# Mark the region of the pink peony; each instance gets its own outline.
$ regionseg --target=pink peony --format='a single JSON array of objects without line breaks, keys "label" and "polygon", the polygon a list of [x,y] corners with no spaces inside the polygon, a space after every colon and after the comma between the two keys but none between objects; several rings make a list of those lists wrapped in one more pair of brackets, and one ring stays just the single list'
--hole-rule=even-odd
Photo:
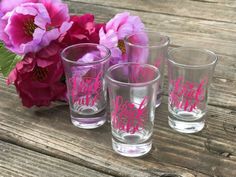
[{"label": "pink peony", "polygon": [[15,53],[20,54],[25,54],[29,52],[36,52],[48,45],[52,41],[59,38],[61,35],[65,34],[67,30],[71,27],[72,23],[73,22],[69,22],[69,18],[68,7],[63,3],[59,0],[38,0],[38,3],[30,3],[32,2],[23,3],[15,7],[12,11],[8,12],[1,17],[0,22],[0,38],[5,44],[8,49]]},{"label": "pink peony", "polygon": [[32,53],[27,54],[22,61],[17,64],[14,70],[12,70],[7,80],[8,84],[14,83],[19,94],[22,100],[23,105],[27,107],[38,106],[48,106],[52,100],[53,101],[65,98],[66,90],[66,85],[61,81],[64,72],[60,56],[61,49],[57,43],[53,42],[47,47],[34,54]]},{"label": "pink peony", "polygon": [[91,14],[85,14],[81,16],[71,16],[70,21],[74,23],[73,24],[72,27],[68,30],[66,34],[61,40],[63,44],[67,45],[69,44],[70,45],[80,43],[99,43],[99,30],[105,25],[101,24],[96,24],[94,21],[94,16]]},{"label": "pink peony", "polygon": [[101,28],[99,32],[100,42],[100,44],[102,44],[106,46],[111,50],[111,54],[112,58],[111,64],[113,64],[121,62],[125,60],[126,48],[125,49],[124,39],[126,36],[136,32],[141,31],[144,29],[144,25],[141,21],[141,19],[137,16],[131,16],[127,11],[123,13],[118,14],[106,24],[105,28]]}]

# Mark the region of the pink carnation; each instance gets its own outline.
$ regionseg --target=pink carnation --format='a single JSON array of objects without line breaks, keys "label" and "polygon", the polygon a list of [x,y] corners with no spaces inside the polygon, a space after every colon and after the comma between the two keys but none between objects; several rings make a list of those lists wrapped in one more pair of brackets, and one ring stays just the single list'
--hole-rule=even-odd
[{"label": "pink carnation", "polygon": [[136,32],[141,31],[144,29],[144,25],[141,21],[141,19],[137,16],[131,16],[127,11],[123,13],[118,14],[106,24],[105,28],[101,28],[99,32],[100,42],[100,44],[102,44],[110,48],[111,52],[112,59],[111,63],[113,64],[118,63],[124,61],[126,52],[125,44],[124,43],[124,39],[126,36]]},{"label": "pink carnation", "polygon": [[[63,3],[59,0],[39,0],[35,3],[28,2],[20,4],[13,9],[2,16],[0,20],[0,38],[5,44],[8,49],[15,53],[20,54],[25,54],[29,52],[36,52],[48,45],[52,41],[59,38],[63,34],[72,26],[72,22],[68,22],[69,18],[68,7]],[[2,4],[2,9],[5,1],[4,1]]]},{"label": "pink carnation", "polygon": [[24,106],[28,107],[37,106],[48,106],[52,100],[53,101],[65,98],[66,92],[66,85],[61,80],[63,76],[64,72],[60,56],[61,49],[58,44],[54,42],[49,45],[49,46],[34,54],[32,53],[27,54],[22,61],[17,64],[15,68],[10,74],[7,81],[9,83],[7,84],[14,83]]}]

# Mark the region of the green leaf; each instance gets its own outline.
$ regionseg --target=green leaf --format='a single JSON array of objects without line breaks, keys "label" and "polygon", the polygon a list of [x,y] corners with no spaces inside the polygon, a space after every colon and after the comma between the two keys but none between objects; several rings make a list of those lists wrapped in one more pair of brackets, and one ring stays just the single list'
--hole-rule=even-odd
[{"label": "green leaf", "polygon": [[17,63],[18,62],[22,60],[24,58],[21,56],[19,56],[11,52],[4,47],[4,44],[0,43],[0,71],[5,77],[9,75],[9,73],[13,70]]}]

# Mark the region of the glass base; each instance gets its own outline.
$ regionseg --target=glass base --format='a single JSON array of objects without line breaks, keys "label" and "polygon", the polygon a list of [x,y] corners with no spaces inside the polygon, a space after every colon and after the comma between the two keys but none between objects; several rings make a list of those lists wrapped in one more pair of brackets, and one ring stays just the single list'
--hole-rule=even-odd
[{"label": "glass base", "polygon": [[71,120],[74,126],[85,129],[94,129],[99,127],[103,125],[106,121],[107,113],[106,115],[106,110],[104,110],[96,114],[92,115],[81,115],[79,114],[71,113]]},{"label": "glass base", "polygon": [[195,121],[187,121],[176,119],[173,115],[169,115],[168,118],[168,122],[170,127],[175,130],[182,133],[196,133],[200,131],[204,128],[205,122],[203,118],[200,119]]},{"label": "glass base", "polygon": [[142,156],[146,154],[151,150],[152,146],[152,141],[150,140],[143,143],[137,144],[126,144],[119,141],[114,138],[112,138],[112,146],[114,151],[119,154],[123,156],[130,157],[138,157]]}]

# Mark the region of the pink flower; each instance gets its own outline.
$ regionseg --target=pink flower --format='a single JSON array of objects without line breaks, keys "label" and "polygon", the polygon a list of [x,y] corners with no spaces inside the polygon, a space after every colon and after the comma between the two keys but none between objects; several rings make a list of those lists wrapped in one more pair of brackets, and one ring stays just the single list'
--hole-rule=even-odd
[{"label": "pink flower", "polygon": [[[78,68],[79,67],[75,66],[71,68],[72,70],[73,75],[76,75],[74,76],[79,78],[79,79],[86,75],[88,72],[89,71],[92,69],[85,66],[85,67],[80,66],[78,70]],[[99,56],[97,55],[93,52],[89,53],[87,53],[76,61],[79,63],[88,63],[92,62],[96,60],[96,56]],[[75,78],[74,80],[76,80]]]},{"label": "pink flower", "polygon": [[7,48],[13,52],[19,54],[25,54],[29,52],[36,52],[48,45],[52,41],[59,38],[61,35],[65,34],[68,29],[72,26],[72,22],[68,22],[69,20],[69,15],[67,6],[58,0],[38,0],[38,3],[24,3],[17,6],[11,11],[6,13],[0,20],[0,39],[3,40]]},{"label": "pink flower", "polygon": [[7,81],[9,83],[7,84],[14,83],[24,106],[28,107],[37,106],[48,106],[52,100],[53,101],[65,98],[66,92],[66,85],[61,81],[64,72],[60,56],[61,49],[57,43],[53,42],[49,46],[34,54],[32,53],[27,54],[21,62],[17,63],[16,67],[10,74]]},{"label": "pink flower", "polygon": [[0,4],[0,11],[4,14],[7,12],[11,11],[17,6],[23,3],[30,2],[35,3],[39,1],[37,0],[2,0]]},{"label": "pink flower", "polygon": [[141,31],[144,29],[144,25],[141,21],[141,19],[137,16],[131,16],[128,12],[126,12],[118,14],[106,24],[105,28],[101,28],[99,32],[100,42],[100,44],[102,44],[110,48],[111,52],[112,59],[111,63],[113,64],[121,62],[125,60],[126,48],[125,49],[124,39],[126,36],[136,32]]},{"label": "pink flower", "polygon": [[94,16],[91,14],[85,14],[81,16],[71,16],[70,21],[74,23],[73,24],[71,28],[69,29],[64,37],[62,37],[61,42],[67,46],[70,45],[80,43],[99,43],[99,30],[105,25],[101,24],[96,24],[94,21]]},{"label": "pink flower", "polygon": [[149,48],[149,39],[148,35],[146,31],[139,31],[141,32],[134,33],[126,37],[125,41],[126,47],[127,57],[129,61],[139,63],[148,63],[149,54],[149,50],[153,50]]}]

